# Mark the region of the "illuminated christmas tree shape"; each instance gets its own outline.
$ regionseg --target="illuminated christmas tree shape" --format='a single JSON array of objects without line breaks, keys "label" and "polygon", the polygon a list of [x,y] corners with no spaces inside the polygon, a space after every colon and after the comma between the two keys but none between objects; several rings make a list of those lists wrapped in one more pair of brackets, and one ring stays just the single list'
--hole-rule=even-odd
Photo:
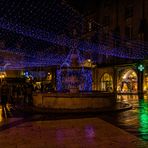
[{"label": "illuminated christmas tree shape", "polygon": [[57,70],[57,89],[60,91],[67,91],[73,93],[78,93],[80,91],[91,91],[92,89],[92,73],[91,69],[87,69],[82,66],[81,65],[82,62],[79,51],[77,49],[75,45],[74,48],[71,49],[65,61],[61,66],[59,70]]}]

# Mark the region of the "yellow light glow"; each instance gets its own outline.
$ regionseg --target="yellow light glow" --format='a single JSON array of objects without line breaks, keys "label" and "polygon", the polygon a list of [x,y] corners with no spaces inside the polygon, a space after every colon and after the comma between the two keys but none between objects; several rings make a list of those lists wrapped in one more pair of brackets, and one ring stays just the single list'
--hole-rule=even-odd
[{"label": "yellow light glow", "polygon": [[0,78],[2,79],[6,77],[6,75],[7,77],[6,72],[0,72]]},{"label": "yellow light glow", "polygon": [[124,74],[123,79],[126,79],[127,76],[125,75]]},{"label": "yellow light glow", "polygon": [[3,120],[2,115],[2,109],[0,107],[0,122],[4,121]]},{"label": "yellow light glow", "polygon": [[91,59],[86,60],[89,62],[91,62]]}]

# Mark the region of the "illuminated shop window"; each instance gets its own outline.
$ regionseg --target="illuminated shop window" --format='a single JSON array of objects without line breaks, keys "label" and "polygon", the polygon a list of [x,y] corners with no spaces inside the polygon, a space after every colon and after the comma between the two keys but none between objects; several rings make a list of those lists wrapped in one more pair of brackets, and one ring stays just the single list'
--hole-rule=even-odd
[{"label": "illuminated shop window", "polygon": [[145,73],[144,78],[144,90],[147,94],[148,92],[148,73]]},{"label": "illuminated shop window", "polygon": [[137,83],[138,80],[137,75],[135,71],[131,69],[129,69],[125,71],[121,74],[120,80],[118,81],[118,85],[117,90],[118,92],[127,93],[136,93],[138,88],[137,89],[138,85],[138,81]]},{"label": "illuminated shop window", "polygon": [[113,90],[113,81],[112,76],[107,73],[106,73],[102,76],[101,81],[101,91],[103,91],[112,92]]},{"label": "illuminated shop window", "polygon": [[47,78],[45,78],[49,81],[53,80],[52,79],[52,73],[50,72],[47,73]]}]

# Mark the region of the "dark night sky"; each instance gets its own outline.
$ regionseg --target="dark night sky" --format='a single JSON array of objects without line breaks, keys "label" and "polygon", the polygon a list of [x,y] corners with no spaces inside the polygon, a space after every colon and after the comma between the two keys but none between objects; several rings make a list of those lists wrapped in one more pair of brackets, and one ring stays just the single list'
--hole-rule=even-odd
[{"label": "dark night sky", "polygon": [[98,6],[100,2],[100,0],[66,0],[67,2],[80,12],[83,13],[88,13],[86,12],[92,11],[96,9],[97,9]]},{"label": "dark night sky", "polygon": [[[11,21],[14,23],[20,24],[36,28],[42,29],[48,31],[60,32],[70,26],[69,23],[74,24],[72,25],[78,26],[79,21],[81,16],[76,13],[69,7],[61,2],[61,0],[45,0],[41,1],[33,0],[6,0],[1,0],[0,7],[0,17],[1,17],[6,20]],[[79,5],[75,6],[78,7],[78,6]],[[67,23],[64,22],[69,22]]]}]

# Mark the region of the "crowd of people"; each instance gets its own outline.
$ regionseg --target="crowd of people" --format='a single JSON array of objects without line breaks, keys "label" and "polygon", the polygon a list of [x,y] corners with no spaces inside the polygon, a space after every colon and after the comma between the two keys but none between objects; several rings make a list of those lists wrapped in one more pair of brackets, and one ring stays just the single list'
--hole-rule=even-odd
[{"label": "crowd of people", "polygon": [[7,104],[10,104],[14,109],[16,106],[25,105],[33,105],[33,92],[45,92],[54,91],[53,87],[51,83],[43,83],[39,82],[37,83],[29,81],[23,82],[7,83],[6,79],[5,81],[4,79],[0,84],[0,102],[2,106],[2,113],[4,117],[7,113],[8,114]]},{"label": "crowd of people", "polygon": [[7,106],[8,103],[12,105],[14,108],[16,105],[25,104],[31,105],[33,104],[33,100],[32,95],[34,90],[33,85],[33,84],[29,82],[27,83],[8,84],[4,79],[0,86],[0,100],[2,107],[2,116],[4,116],[4,117],[9,115],[9,112]]}]

